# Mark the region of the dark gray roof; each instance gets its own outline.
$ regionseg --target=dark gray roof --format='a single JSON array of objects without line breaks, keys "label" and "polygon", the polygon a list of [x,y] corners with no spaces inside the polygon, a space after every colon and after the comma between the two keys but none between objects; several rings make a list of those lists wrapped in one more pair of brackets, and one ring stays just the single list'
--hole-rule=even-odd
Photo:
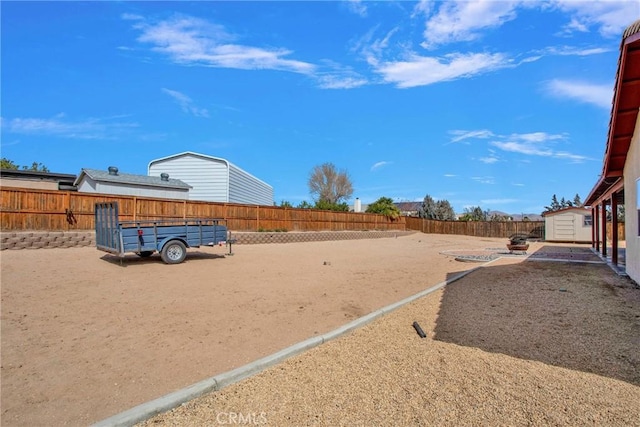
[{"label": "dark gray roof", "polygon": [[63,181],[68,182],[72,182],[76,179],[76,175],[70,174],[57,173],[37,171],[27,170],[0,169],[0,176],[7,178],[25,179],[30,180],[53,181],[58,182]]},{"label": "dark gray roof", "polygon": [[166,181],[161,179],[161,177],[142,175],[130,174],[118,172],[116,174],[112,174],[107,170],[99,170],[83,168],[80,174],[74,184],[78,186],[84,174],[94,181],[123,184],[128,184],[138,186],[147,186],[167,188],[186,189],[192,188],[191,186],[178,179],[174,179],[169,177]]}]

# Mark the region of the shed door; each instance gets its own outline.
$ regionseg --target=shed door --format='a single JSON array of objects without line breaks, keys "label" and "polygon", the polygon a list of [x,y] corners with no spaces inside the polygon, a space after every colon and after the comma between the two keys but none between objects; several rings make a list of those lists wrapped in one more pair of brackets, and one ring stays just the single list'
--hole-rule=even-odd
[{"label": "shed door", "polygon": [[573,216],[564,216],[560,215],[555,218],[554,225],[554,235],[556,240],[563,241],[575,241],[575,233],[574,220]]}]

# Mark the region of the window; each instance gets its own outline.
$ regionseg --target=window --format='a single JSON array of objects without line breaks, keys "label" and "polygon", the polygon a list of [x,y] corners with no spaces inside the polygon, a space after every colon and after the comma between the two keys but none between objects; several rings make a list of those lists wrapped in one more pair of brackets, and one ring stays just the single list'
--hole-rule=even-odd
[{"label": "window", "polygon": [[585,215],[583,218],[583,226],[592,226],[593,222],[593,220],[592,215]]}]

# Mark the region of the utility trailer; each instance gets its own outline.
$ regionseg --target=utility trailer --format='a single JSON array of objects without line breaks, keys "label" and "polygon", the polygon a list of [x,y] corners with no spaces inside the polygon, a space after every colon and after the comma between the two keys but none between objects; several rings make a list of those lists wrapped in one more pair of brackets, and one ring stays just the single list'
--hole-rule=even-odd
[{"label": "utility trailer", "polygon": [[166,264],[178,264],[185,260],[187,247],[211,246],[229,244],[229,248],[231,243],[225,219],[179,219],[119,221],[118,202],[95,203],[95,221],[96,243],[97,249],[123,257],[127,253],[134,253],[142,257],[150,256],[157,251]]}]

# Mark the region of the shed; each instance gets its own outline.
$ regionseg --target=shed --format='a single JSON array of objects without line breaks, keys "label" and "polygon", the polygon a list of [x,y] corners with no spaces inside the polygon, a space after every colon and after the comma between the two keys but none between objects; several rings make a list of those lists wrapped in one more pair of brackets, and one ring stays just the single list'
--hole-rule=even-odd
[{"label": "shed", "polygon": [[119,172],[118,168],[111,166],[107,171],[83,168],[74,183],[77,188],[78,192],[110,194],[119,195],[174,199],[188,200],[189,196],[190,186],[179,179],[171,178],[166,173],[161,176],[153,177],[145,175],[129,174]]},{"label": "shed", "polygon": [[575,207],[571,207],[559,210],[543,213],[545,224],[545,240],[559,242],[578,242],[591,243],[591,238],[592,214],[590,209]]},{"label": "shed", "polygon": [[190,185],[192,189],[189,194],[190,200],[199,200],[213,202],[222,202],[257,205],[265,205],[274,206],[274,196],[273,187],[224,159],[194,152],[184,152],[151,161],[148,166],[148,176],[158,176],[164,172],[168,173]]}]

